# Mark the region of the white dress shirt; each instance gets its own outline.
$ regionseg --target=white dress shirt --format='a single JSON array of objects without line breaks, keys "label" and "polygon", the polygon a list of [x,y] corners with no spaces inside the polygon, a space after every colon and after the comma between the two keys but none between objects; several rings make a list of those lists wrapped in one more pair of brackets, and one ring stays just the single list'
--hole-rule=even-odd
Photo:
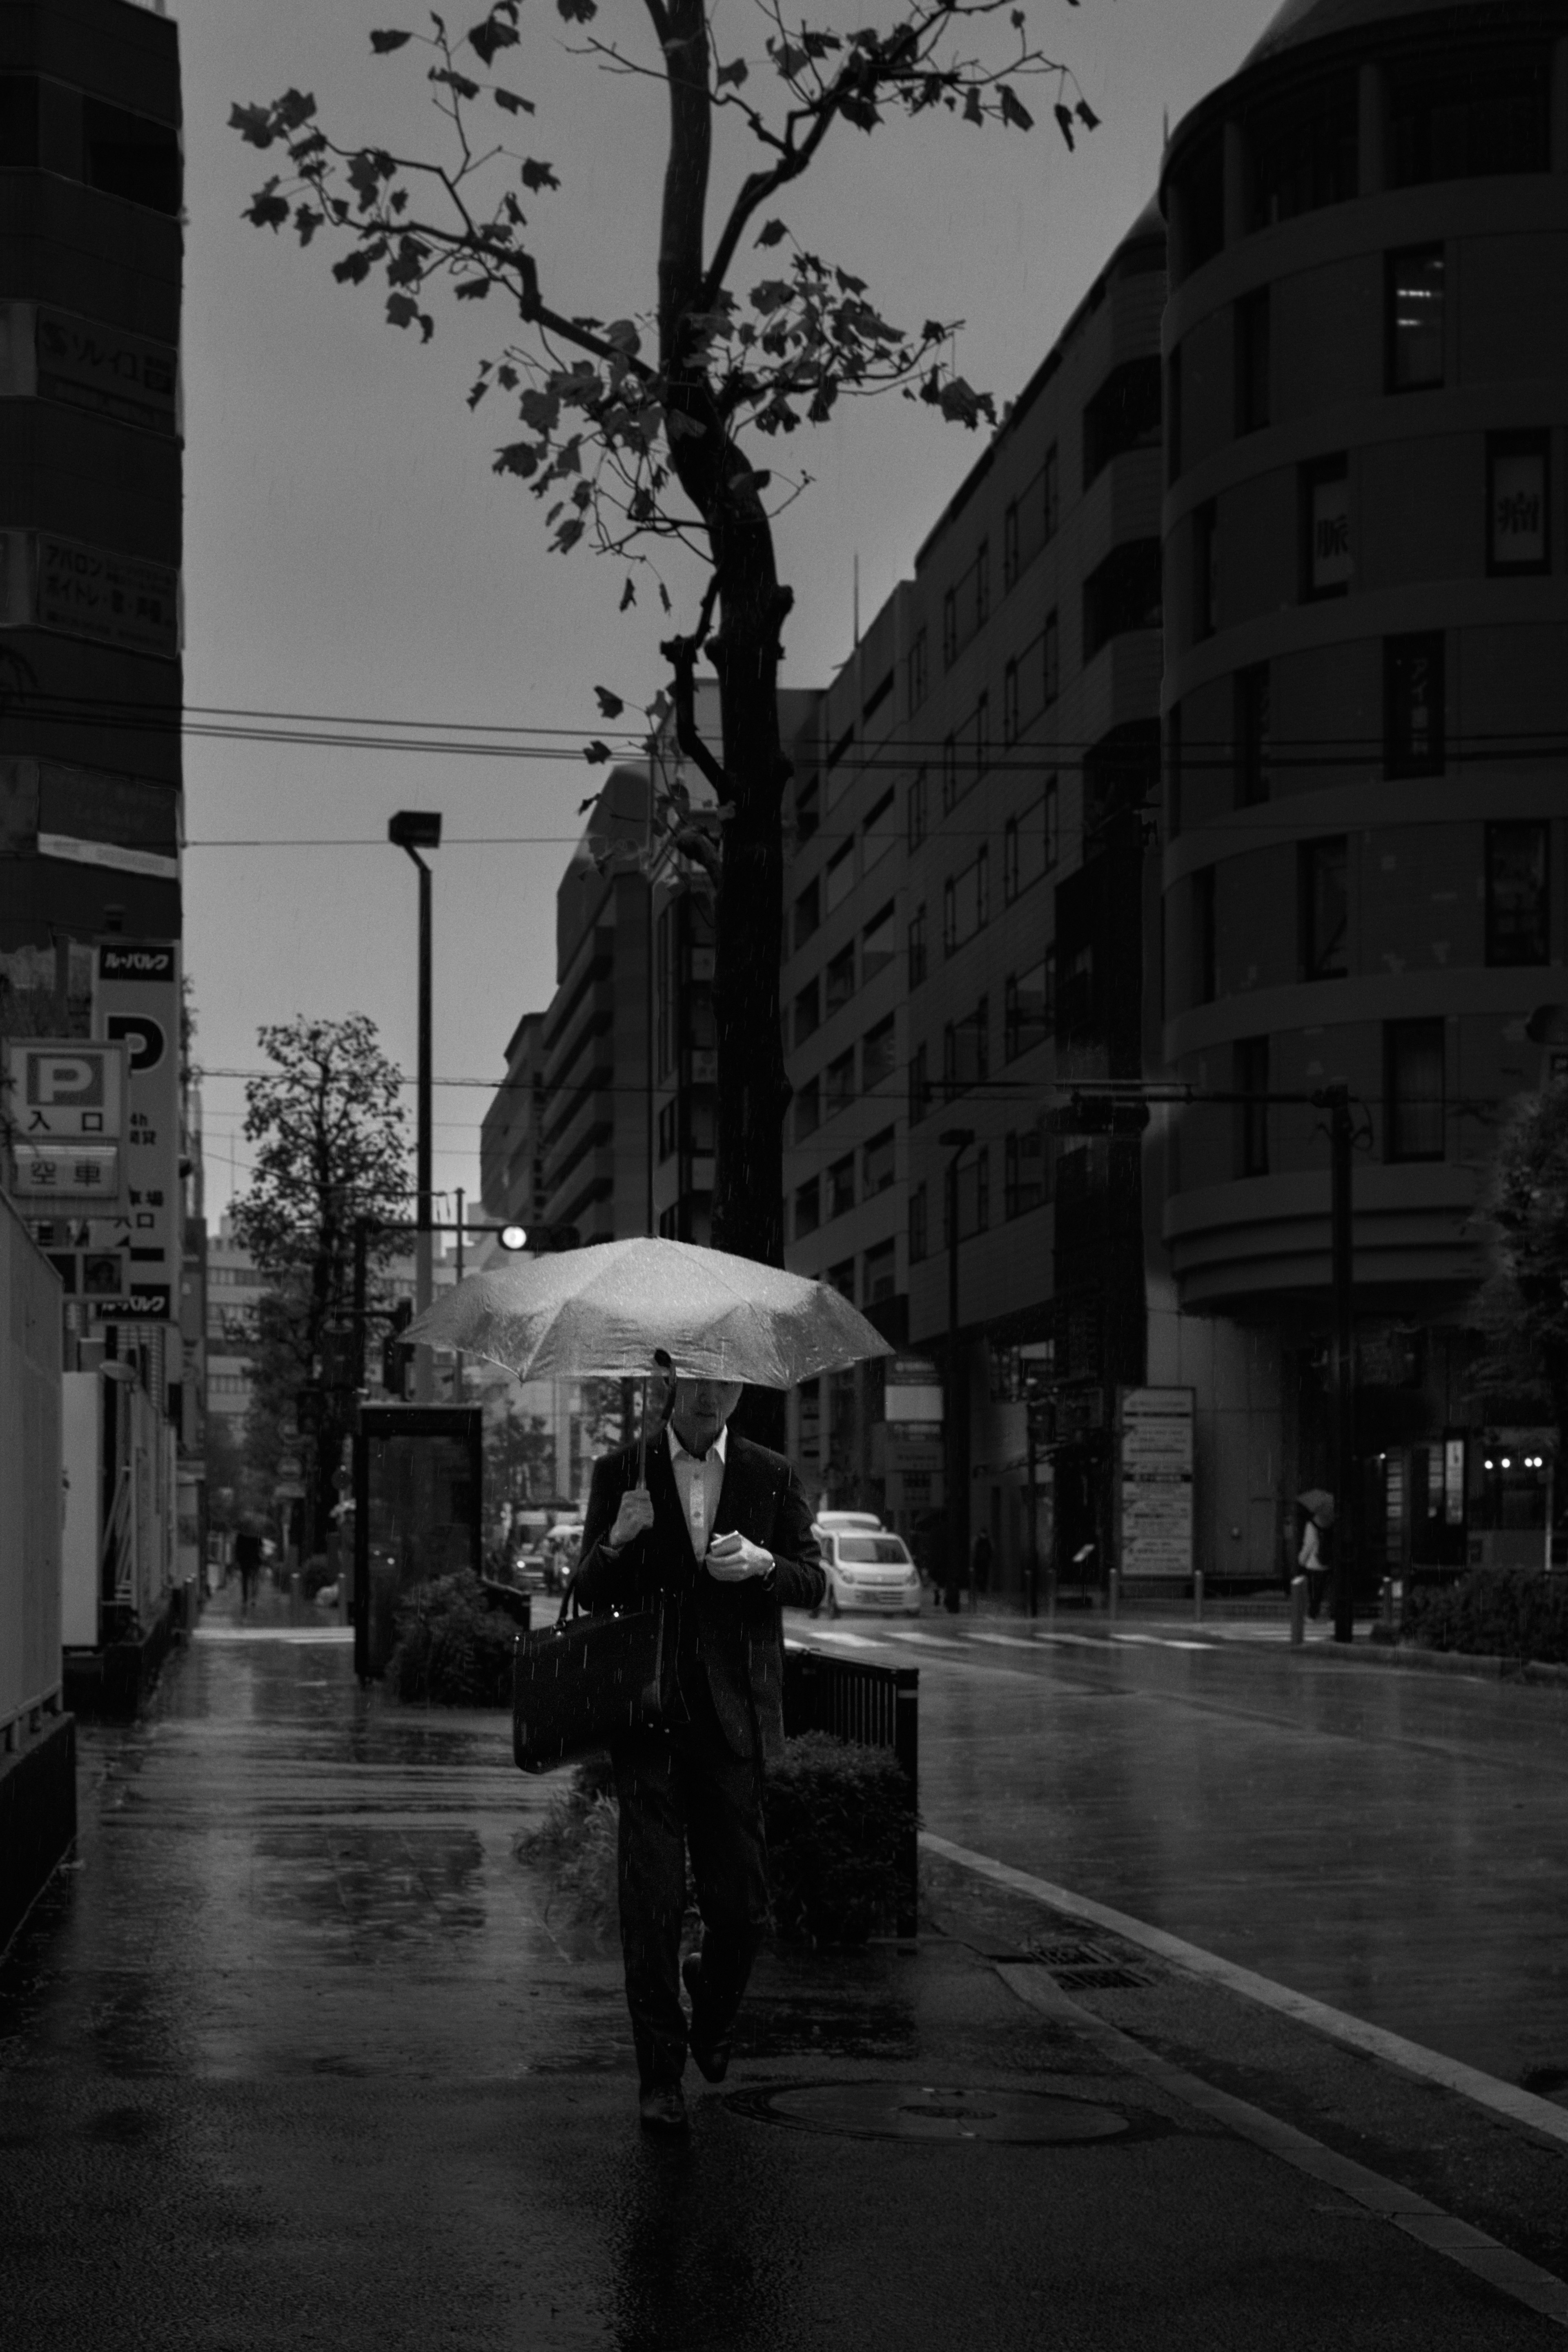
[{"label": "white dress shirt", "polygon": [[667,1431],[671,1465],[696,1561],[702,1563],[716,1531],[716,1517],[724,1480],[727,1444],[727,1427],[721,1430],[705,1457],[695,1456],[683,1446],[672,1422]]}]

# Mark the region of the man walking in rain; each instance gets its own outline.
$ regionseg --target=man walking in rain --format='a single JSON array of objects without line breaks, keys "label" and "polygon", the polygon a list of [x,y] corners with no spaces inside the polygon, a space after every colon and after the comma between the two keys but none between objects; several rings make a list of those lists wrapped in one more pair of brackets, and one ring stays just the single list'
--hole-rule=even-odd
[{"label": "man walking in rain", "polygon": [[[650,2129],[677,2132],[688,2127],[681,2081],[688,2050],[707,2082],[721,2082],[727,2069],[733,2025],[768,1916],[762,1808],[762,1769],[783,1750],[781,1606],[816,1607],[826,1584],[802,1485],[786,1459],[727,1430],[741,1384],[677,1379],[666,1432],[646,1451],[647,1486],[639,1486],[637,1446],[595,1464],[576,1583],[580,1604],[589,1611],[665,1601],[665,1720],[626,1733],[611,1748],[620,1805],[619,1897],[627,1995],[640,2073],[640,2117]],[[687,1848],[705,1928],[702,1948],[679,1967]],[[680,1995],[683,1981],[692,2007],[689,2023]]]}]

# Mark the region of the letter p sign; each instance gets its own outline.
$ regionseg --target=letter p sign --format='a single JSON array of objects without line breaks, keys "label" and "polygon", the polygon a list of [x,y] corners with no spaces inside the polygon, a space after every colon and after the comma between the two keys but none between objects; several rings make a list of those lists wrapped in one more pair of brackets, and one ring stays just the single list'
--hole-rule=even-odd
[{"label": "letter p sign", "polygon": [[105,1101],[105,1056],[86,1052],[72,1054],[52,1047],[26,1053],[26,1099],[30,1106],[75,1110],[103,1108]]}]

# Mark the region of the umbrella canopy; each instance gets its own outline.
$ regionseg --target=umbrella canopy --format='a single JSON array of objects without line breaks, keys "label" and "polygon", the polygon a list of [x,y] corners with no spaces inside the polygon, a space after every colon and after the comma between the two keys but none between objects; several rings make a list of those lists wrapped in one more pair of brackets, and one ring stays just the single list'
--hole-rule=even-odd
[{"label": "umbrella canopy", "polygon": [[406,1329],[405,1339],[486,1357],[523,1377],[641,1375],[650,1370],[655,1349],[667,1349],[678,1375],[786,1389],[820,1373],[894,1351],[874,1328],[830,1286],[727,1253],[664,1239],[639,1238],[524,1259],[469,1277],[441,1297]]},{"label": "umbrella canopy", "polygon": [[1306,1509],[1312,1517],[1324,1525],[1332,1524],[1335,1511],[1334,1498],[1332,1493],[1322,1489],[1309,1489],[1300,1494],[1297,1498],[1300,1505]]}]

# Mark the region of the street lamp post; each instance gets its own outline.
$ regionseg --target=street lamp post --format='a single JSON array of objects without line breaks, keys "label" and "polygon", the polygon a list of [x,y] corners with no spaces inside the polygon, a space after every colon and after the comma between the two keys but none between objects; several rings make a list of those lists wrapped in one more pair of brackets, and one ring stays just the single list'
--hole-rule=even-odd
[{"label": "street lamp post", "polygon": [[[974,1129],[955,1128],[942,1130],[938,1142],[951,1153],[945,1176],[948,1254],[948,1303],[946,1355],[946,1585],[948,1612],[956,1611],[959,1580],[968,1557],[967,1387],[960,1376],[958,1336],[958,1258],[959,1231],[957,1171],[964,1151],[976,1141]],[[970,1562],[970,1606],[974,1605],[972,1566]]]},{"label": "street lamp post", "polygon": [[[443,817],[435,812],[401,811],[389,821],[388,840],[405,850],[419,871],[418,1048],[416,1139],[415,1313],[428,1308],[433,1297],[432,1153],[432,920],[431,870],[418,851],[440,846]],[[434,1369],[431,1349],[423,1345],[414,1351],[415,1401],[430,1402],[434,1391]]]}]

